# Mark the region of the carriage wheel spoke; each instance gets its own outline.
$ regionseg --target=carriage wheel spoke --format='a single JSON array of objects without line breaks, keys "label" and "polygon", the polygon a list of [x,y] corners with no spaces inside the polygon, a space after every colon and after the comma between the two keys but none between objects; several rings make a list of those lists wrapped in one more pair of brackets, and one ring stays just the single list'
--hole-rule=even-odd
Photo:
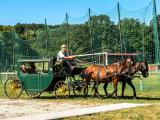
[{"label": "carriage wheel spoke", "polygon": [[13,99],[17,98],[21,95],[22,91],[21,84],[19,80],[17,79],[19,78],[14,77],[13,78],[9,78],[6,82],[4,86],[5,94],[6,94],[8,98],[13,98]]},{"label": "carriage wheel spoke", "polygon": [[55,86],[54,90],[55,92],[56,98],[68,98],[69,96],[69,91],[68,86],[64,81],[60,81],[56,83]]}]

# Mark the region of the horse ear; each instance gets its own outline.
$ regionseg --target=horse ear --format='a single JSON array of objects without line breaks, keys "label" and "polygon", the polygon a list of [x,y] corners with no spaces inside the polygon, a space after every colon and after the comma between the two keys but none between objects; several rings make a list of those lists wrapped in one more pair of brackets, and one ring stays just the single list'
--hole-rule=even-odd
[{"label": "horse ear", "polygon": [[130,56],[130,57],[133,62],[134,64],[135,62],[135,60],[133,56]]}]

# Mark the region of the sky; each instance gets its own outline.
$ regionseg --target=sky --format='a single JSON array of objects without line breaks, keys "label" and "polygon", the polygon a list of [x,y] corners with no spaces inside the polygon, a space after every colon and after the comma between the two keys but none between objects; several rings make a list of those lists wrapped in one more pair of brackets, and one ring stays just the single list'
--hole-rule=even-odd
[{"label": "sky", "polygon": [[[18,23],[44,23],[44,19],[46,18],[47,19],[47,23],[52,25],[57,24],[61,24],[64,20],[66,12],[70,15],[68,16],[76,17],[78,18],[85,15],[87,12],[88,8],[90,8],[94,11],[99,13],[103,13],[109,11],[115,7],[118,1],[124,8],[131,10],[134,10],[142,8],[146,6],[150,3],[151,0],[0,0],[0,25],[14,25]],[[157,6],[157,13],[160,14],[160,0],[156,0]]]}]

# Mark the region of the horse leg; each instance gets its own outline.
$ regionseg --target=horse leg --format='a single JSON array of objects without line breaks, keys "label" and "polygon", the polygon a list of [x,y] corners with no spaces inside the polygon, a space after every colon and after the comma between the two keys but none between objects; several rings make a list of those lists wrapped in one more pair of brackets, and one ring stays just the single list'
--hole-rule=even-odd
[{"label": "horse leg", "polygon": [[122,84],[122,92],[121,96],[123,99],[124,95],[124,92],[126,84],[126,81],[123,81]]},{"label": "horse leg", "polygon": [[88,84],[90,81],[90,80],[85,78],[84,81],[84,91],[83,92],[85,98],[87,95]]},{"label": "horse leg", "polygon": [[85,81],[84,90],[84,95],[86,98],[87,94],[87,89],[88,85]]},{"label": "horse leg", "polygon": [[94,89],[93,97],[97,96],[97,97],[101,99],[101,98],[98,91],[98,86],[100,83],[98,81],[98,84],[96,80],[94,83],[93,89]]},{"label": "horse leg", "polygon": [[115,93],[115,98],[118,98],[117,93],[118,80],[117,78],[112,81],[113,83],[114,90],[112,94],[112,97]]},{"label": "horse leg", "polygon": [[92,92],[94,89],[94,92],[92,96],[93,97],[97,96],[96,95],[96,82],[94,82],[94,84],[92,88]]},{"label": "horse leg", "polygon": [[136,91],[134,86],[132,82],[130,81],[132,80],[128,80],[127,82],[129,86],[130,85],[132,87],[133,91],[133,98],[136,99]]},{"label": "horse leg", "polygon": [[98,91],[98,87],[99,83],[98,84],[95,88],[96,94],[99,99],[101,99],[101,97]]},{"label": "horse leg", "polygon": [[106,82],[103,87],[105,92],[106,96],[108,96],[107,88],[108,84],[108,82]]}]

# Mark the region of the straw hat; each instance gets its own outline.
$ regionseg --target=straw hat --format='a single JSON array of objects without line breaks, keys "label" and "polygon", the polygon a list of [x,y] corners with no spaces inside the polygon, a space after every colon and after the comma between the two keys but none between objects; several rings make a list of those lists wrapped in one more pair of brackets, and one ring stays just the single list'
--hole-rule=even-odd
[{"label": "straw hat", "polygon": [[62,48],[66,48],[68,47],[64,44],[60,47]]}]

